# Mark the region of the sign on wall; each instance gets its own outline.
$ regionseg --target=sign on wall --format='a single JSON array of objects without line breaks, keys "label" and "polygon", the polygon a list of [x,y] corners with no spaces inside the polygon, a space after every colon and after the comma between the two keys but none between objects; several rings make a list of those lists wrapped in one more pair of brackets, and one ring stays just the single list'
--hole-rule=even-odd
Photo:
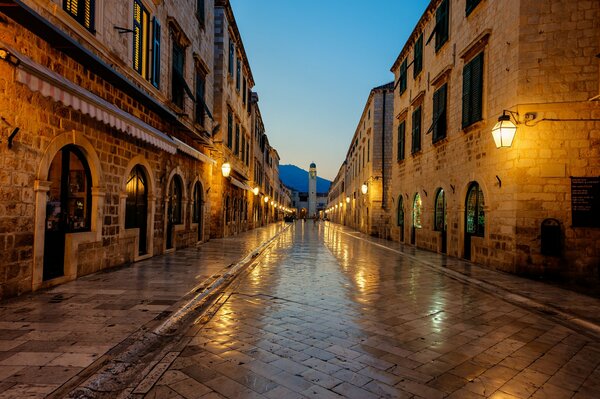
[{"label": "sign on wall", "polygon": [[572,213],[572,227],[600,227],[600,176],[596,177],[571,177],[571,191]]}]

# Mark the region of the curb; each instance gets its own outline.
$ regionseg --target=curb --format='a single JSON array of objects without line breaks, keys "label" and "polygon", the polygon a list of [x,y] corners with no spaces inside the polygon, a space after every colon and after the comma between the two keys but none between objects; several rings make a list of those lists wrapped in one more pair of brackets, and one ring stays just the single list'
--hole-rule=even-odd
[{"label": "curb", "polygon": [[159,364],[165,363],[154,359],[163,359],[176,351],[173,347],[179,341],[173,337],[183,337],[185,332],[180,330],[191,322],[200,310],[221,293],[220,290],[232,282],[239,273],[248,266],[277,239],[292,226],[284,224],[284,227],[237,262],[224,268],[228,270],[206,286],[206,280],[196,285],[190,292],[198,293],[179,307],[176,311],[157,326],[151,329],[143,326],[102,357],[93,371],[71,384],[67,383],[52,393],[49,397],[54,398],[64,397],[71,398],[96,398],[109,397],[113,398],[136,387],[143,379],[132,384],[136,377],[145,376]]},{"label": "curb", "polygon": [[419,259],[418,257],[373,241],[369,240],[364,237],[357,236],[341,230],[337,230],[341,233],[357,239],[367,241],[371,244],[396,253],[402,256],[410,259],[431,269],[444,274],[454,279],[476,286],[482,290],[492,294],[505,300],[510,303],[541,313],[546,317],[551,318],[557,322],[580,333],[593,337],[595,339],[600,339],[600,325],[594,322],[585,319],[571,313],[566,312],[550,305],[536,301],[528,297],[512,292],[497,285],[480,280],[450,269],[444,268],[426,261]]}]

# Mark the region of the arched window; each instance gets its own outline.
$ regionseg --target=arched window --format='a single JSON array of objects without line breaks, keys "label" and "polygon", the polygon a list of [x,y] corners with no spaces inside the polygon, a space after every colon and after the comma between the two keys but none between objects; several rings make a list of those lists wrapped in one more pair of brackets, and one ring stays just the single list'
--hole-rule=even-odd
[{"label": "arched window", "polygon": [[193,192],[192,219],[192,223],[199,223],[201,219],[202,199],[202,188],[200,182],[196,182],[194,186]]},{"label": "arched window", "polygon": [[182,184],[180,176],[174,176],[171,182],[169,193],[169,213],[170,219],[173,224],[182,224]]},{"label": "arched window", "polygon": [[466,223],[465,227],[468,234],[484,237],[485,228],[484,195],[478,183],[474,182],[470,186],[467,194],[466,203]]},{"label": "arched window", "polygon": [[421,228],[422,226],[421,220],[422,212],[422,201],[420,196],[417,192],[414,197],[413,206],[413,226],[416,228]]},{"label": "arched window", "polygon": [[404,217],[403,200],[402,193],[398,198],[397,218],[397,226],[404,226]]},{"label": "arched window", "polygon": [[144,253],[146,248],[147,222],[148,213],[147,210],[148,205],[147,200],[147,179],[143,169],[140,165],[136,165],[132,170],[128,178],[126,189],[127,195],[126,201],[125,224],[126,229],[139,228],[139,252]]},{"label": "arched window", "polygon": [[435,201],[434,216],[434,230],[439,231],[446,231],[446,203],[445,194],[444,190],[440,188],[437,193]]}]

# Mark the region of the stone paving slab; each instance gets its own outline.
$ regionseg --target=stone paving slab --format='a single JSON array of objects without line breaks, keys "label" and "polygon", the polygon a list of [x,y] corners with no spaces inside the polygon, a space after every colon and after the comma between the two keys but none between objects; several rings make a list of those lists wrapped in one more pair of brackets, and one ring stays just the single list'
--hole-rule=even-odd
[{"label": "stone paving slab", "polygon": [[[299,224],[281,235],[259,260],[242,274],[203,320],[190,331],[191,337],[178,356],[147,393],[130,396],[134,398],[200,397],[249,398],[584,398],[600,398],[600,341],[559,324],[549,317],[506,301],[476,286],[442,273],[410,256],[393,252],[367,239],[358,240],[339,227],[328,224],[313,226]],[[197,391],[185,390],[191,386],[198,387]]]},{"label": "stone paving slab", "polygon": [[178,310],[187,300],[234,264],[286,227],[280,223],[246,232],[234,237],[212,240],[197,247],[182,249],[170,254],[159,256],[130,265],[83,277],[56,287],[0,302],[0,398],[44,397],[97,361],[111,354],[129,337],[138,330],[168,317]]}]

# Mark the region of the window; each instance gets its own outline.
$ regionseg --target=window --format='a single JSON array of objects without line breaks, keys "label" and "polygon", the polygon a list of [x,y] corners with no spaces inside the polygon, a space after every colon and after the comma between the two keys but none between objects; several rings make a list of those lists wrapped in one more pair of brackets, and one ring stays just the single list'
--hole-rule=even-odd
[{"label": "window", "polygon": [[184,48],[175,42],[173,42],[172,59],[172,99],[173,103],[183,109],[184,103],[184,87],[185,83],[184,78],[184,61],[185,57]]},{"label": "window", "polygon": [[405,158],[405,133],[406,121],[401,121],[398,127],[397,155],[397,159],[398,161],[406,159]]},{"label": "window", "polygon": [[404,224],[404,218],[403,199],[402,194],[400,194],[398,198],[397,218],[397,226],[403,226]]},{"label": "window", "polygon": [[367,162],[370,162],[370,139],[368,139],[367,144]]},{"label": "window", "polygon": [[247,93],[247,82],[245,77],[243,80],[243,89],[242,93],[243,99],[243,104],[246,105]]},{"label": "window", "polygon": [[170,193],[169,200],[169,204],[168,208],[170,221],[174,224],[182,224],[182,184],[180,176],[175,176],[171,182],[169,193]]},{"label": "window", "polygon": [[237,155],[238,155],[240,150],[240,127],[239,123],[236,123],[235,128],[235,135],[234,154]]},{"label": "window", "polygon": [[466,15],[468,16],[476,7],[481,1],[482,0],[466,0]]},{"label": "window", "polygon": [[437,193],[435,202],[434,215],[434,230],[439,231],[446,231],[446,207],[445,194],[444,190],[440,188]]},{"label": "window", "polygon": [[408,69],[407,63],[407,59],[405,59],[402,63],[400,68],[399,85],[399,90],[400,94],[404,93],[406,91],[407,87],[407,67]]},{"label": "window", "polygon": [[204,27],[205,23],[205,1],[203,0],[198,0],[197,3],[197,17],[200,23],[201,27]]},{"label": "window", "polygon": [[466,203],[466,232],[469,234],[483,237],[485,230],[485,223],[484,200],[483,193],[478,183],[472,182],[468,191]]},{"label": "window", "polygon": [[437,52],[448,39],[449,33],[449,0],[443,0],[436,12],[436,28],[435,26],[436,34],[435,48]]},{"label": "window", "polygon": [[239,93],[240,90],[241,78],[241,60],[242,59],[238,58],[236,60],[236,89]]},{"label": "window", "polygon": [[422,70],[423,58],[423,35],[421,34],[415,43],[414,48],[413,74],[414,79],[419,75]]},{"label": "window", "polygon": [[228,109],[228,117],[227,121],[228,123],[228,127],[227,145],[231,150],[233,147],[233,116],[232,112]]},{"label": "window", "polygon": [[422,212],[422,201],[420,196],[417,192],[414,197],[413,206],[413,227],[418,228],[422,228],[421,218]]},{"label": "window", "polygon": [[133,5],[133,68],[145,78],[149,78],[148,67],[148,54],[149,42],[148,37],[149,25],[149,16],[148,12],[141,2],[140,0],[134,0]]},{"label": "window", "polygon": [[204,125],[204,115],[205,109],[204,111],[205,99],[205,77],[203,73],[197,70],[196,75],[196,80],[195,95],[196,99],[195,112],[195,121],[201,125]]},{"label": "window", "polygon": [[248,167],[250,162],[249,147],[249,139],[248,142],[246,144],[246,164]]},{"label": "window", "polygon": [[464,128],[482,119],[483,82],[483,51],[473,58],[469,63],[464,66],[463,73],[463,94],[462,99],[463,103],[462,122],[462,127]]},{"label": "window", "polygon": [[245,154],[246,144],[246,139],[245,134],[242,134],[241,151],[241,158],[244,163],[245,163],[246,153]]},{"label": "window", "polygon": [[63,9],[69,14],[80,24],[86,28],[89,32],[95,33],[95,0],[63,0]]},{"label": "window", "polygon": [[412,154],[416,153],[421,150],[421,106],[419,106],[413,111],[412,118],[412,135],[411,152]]},{"label": "window", "polygon": [[446,120],[447,120],[446,104],[447,98],[447,84],[445,84],[434,92],[433,99],[433,122],[432,126],[433,134],[433,143],[437,142],[442,139],[446,137],[447,124]]},{"label": "window", "polygon": [[160,68],[161,38],[161,27],[155,16],[152,21],[152,30],[153,34],[152,43],[152,60],[151,83],[158,89],[160,85]]},{"label": "window", "polygon": [[199,182],[196,182],[194,186],[193,196],[192,215],[192,223],[199,223],[201,219],[202,199],[202,188]]},{"label": "window", "polygon": [[234,60],[235,50],[233,41],[230,38],[229,45],[229,61],[228,70],[229,74],[233,79],[234,69]]},{"label": "window", "polygon": [[126,187],[127,196],[126,201],[125,224],[125,229],[138,228],[139,230],[138,250],[140,254],[146,253],[147,220],[148,214],[147,209],[148,205],[147,194],[147,180],[143,169],[140,165],[136,165],[132,170],[129,176]]}]

